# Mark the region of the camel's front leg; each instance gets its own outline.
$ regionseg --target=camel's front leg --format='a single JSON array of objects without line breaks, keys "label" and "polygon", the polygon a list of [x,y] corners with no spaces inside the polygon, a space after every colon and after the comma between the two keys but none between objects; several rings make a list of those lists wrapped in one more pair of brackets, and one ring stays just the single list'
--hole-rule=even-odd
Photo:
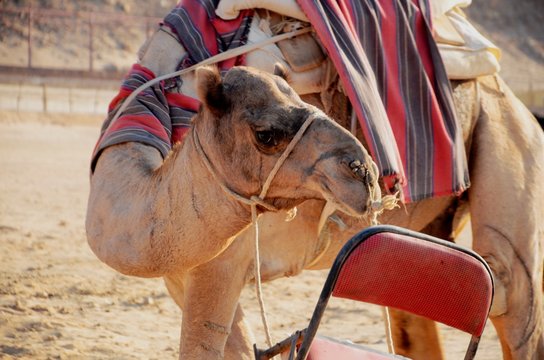
[{"label": "camel's front leg", "polygon": [[190,271],[184,278],[183,319],[182,323],[180,349],[180,359],[223,359],[225,345],[230,332],[238,301],[244,282],[245,270],[242,275],[235,264],[213,261]]},{"label": "camel's front leg", "polygon": [[[243,322],[243,317],[238,301],[243,287],[247,280],[247,274],[253,263],[251,243],[235,240],[232,245],[221,254],[207,263],[197,267],[182,276],[171,275],[165,276],[165,282],[171,295],[183,311],[183,315],[180,346],[180,358],[187,359],[221,359],[225,357],[240,359],[239,356],[229,356],[234,352],[243,353],[251,351],[251,344],[246,345],[243,340],[237,340],[239,336],[245,336],[246,332]],[[228,337],[232,332],[234,336],[229,342],[231,346],[228,354],[224,353]]]},{"label": "camel's front leg", "polygon": [[231,328],[231,332],[228,338],[225,350],[225,360],[250,360],[254,359],[253,344],[255,343],[255,339],[245,318],[245,315],[240,304],[238,304]]},{"label": "camel's front leg", "polygon": [[[225,359],[230,360],[250,360],[254,358],[253,346],[255,340],[250,328],[246,321],[245,316],[240,304],[238,303],[225,348],[224,355]],[[180,308],[183,308],[184,294],[183,280],[175,277],[164,277],[165,284],[171,296]]]}]

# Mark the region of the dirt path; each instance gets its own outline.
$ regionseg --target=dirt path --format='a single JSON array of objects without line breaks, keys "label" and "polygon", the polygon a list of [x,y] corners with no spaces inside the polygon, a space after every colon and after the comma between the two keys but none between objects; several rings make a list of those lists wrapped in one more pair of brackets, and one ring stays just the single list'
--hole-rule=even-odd
[{"label": "dirt path", "polygon": [[[84,231],[84,221],[88,183],[88,161],[98,134],[100,120],[96,118],[68,117],[46,117],[42,115],[1,113],[0,121],[0,358],[51,359],[172,359],[177,358],[181,313],[169,297],[160,279],[138,279],[120,275],[98,261],[87,246]],[[306,322],[310,315],[323,282],[325,272],[308,272],[294,278],[278,280],[263,287],[274,339],[278,340]],[[380,308],[343,301],[334,301],[323,327],[325,333],[351,339],[381,349],[386,349]],[[258,305],[251,287],[247,287],[242,299],[259,343],[264,344],[259,318]],[[469,338],[455,331],[447,331],[444,342],[450,359],[460,359]],[[498,359],[500,353],[494,332],[489,325],[477,359]]]}]

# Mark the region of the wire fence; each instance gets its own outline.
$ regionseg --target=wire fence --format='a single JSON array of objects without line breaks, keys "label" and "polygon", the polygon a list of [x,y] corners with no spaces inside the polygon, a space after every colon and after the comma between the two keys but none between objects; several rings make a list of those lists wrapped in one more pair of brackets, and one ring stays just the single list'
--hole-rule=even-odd
[{"label": "wire fence", "polygon": [[[121,12],[71,11],[33,6],[21,7],[8,6],[0,4],[0,71],[4,74],[13,74],[19,72],[24,75],[53,76],[57,78],[67,77],[106,79],[119,79],[136,60],[137,50],[153,33],[162,19],[156,16],[130,15]],[[542,76],[535,78],[531,76],[513,76],[509,75],[506,80],[520,98],[530,108],[544,113],[544,85]]]},{"label": "wire fence", "polygon": [[86,71],[90,73],[108,71],[118,71],[129,66],[134,62],[137,49],[153,32],[162,19],[157,17],[128,15],[124,13],[110,13],[91,11],[69,11],[29,6],[24,8],[8,7],[0,7],[0,50],[3,56],[0,56],[0,65],[33,69],[60,69]]}]

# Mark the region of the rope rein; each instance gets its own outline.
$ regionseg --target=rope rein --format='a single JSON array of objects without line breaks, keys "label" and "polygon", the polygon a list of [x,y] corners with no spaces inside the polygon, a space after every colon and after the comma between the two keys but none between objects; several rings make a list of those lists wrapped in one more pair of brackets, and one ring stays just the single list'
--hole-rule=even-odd
[{"label": "rope rein", "polygon": [[200,140],[196,131],[196,126],[193,126],[192,131],[193,135],[192,138],[196,149],[202,161],[212,176],[220,186],[225,193],[242,203],[251,206],[261,206],[270,211],[279,211],[276,207],[268,203],[264,200],[271,184],[277,173],[287,158],[291,153],[309,127],[317,117],[316,115],[311,115],[304,122],[275,164],[273,168],[266,179],[262,189],[259,195],[253,195],[248,198],[241,195],[229,188],[220,178],[207,155],[202,147]]},{"label": "rope rein", "polygon": [[267,203],[259,196],[251,196],[249,199],[237,193],[228,187],[224,182],[220,180],[211,162],[206,154],[203,149],[196,131],[195,130],[196,126],[193,126],[192,129],[193,136],[192,137],[195,148],[201,159],[204,164],[212,176],[215,181],[219,184],[221,188],[224,192],[238,201],[249,206],[258,205],[270,211],[278,211],[278,209],[272,205]]}]

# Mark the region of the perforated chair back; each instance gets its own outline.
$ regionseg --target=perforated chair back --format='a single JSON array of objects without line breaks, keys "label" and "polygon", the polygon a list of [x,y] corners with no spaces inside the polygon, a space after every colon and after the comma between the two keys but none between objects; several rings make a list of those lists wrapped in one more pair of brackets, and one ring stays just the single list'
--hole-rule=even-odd
[{"label": "perforated chair back", "polygon": [[484,260],[473,251],[427,235],[397,227],[382,225],[368,228],[355,235],[340,251],[330,271],[308,327],[304,332],[304,338],[297,354],[297,359],[305,359],[322,317],[330,296],[350,299],[395,308],[429,318],[471,334],[472,338],[468,347],[465,359],[472,359],[476,352],[479,340],[487,320],[493,296],[493,284],[491,272]]}]

